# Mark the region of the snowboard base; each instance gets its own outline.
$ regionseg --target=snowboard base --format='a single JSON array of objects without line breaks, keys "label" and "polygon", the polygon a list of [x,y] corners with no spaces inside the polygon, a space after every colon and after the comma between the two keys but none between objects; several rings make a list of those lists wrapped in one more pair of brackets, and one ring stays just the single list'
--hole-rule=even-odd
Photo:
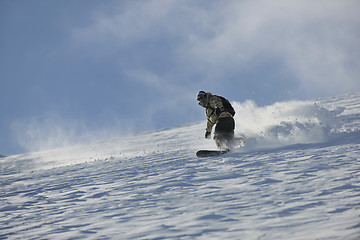
[{"label": "snowboard base", "polygon": [[215,156],[221,155],[227,153],[231,151],[229,150],[200,150],[196,152],[196,156],[199,158],[201,158]]}]

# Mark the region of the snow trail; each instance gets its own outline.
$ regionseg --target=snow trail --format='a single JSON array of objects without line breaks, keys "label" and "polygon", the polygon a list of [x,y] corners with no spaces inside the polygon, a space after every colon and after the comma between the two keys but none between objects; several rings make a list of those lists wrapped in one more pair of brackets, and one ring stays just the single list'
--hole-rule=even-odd
[{"label": "snow trail", "polygon": [[279,102],[269,106],[259,107],[252,101],[246,101],[243,103],[233,103],[237,113],[235,117],[237,125],[236,132],[247,140],[246,150],[265,149],[276,148],[294,144],[304,144],[322,142],[327,141],[332,133],[340,126],[340,120],[338,116],[344,111],[345,107],[339,107],[331,111],[323,107],[319,103],[312,101],[299,101]]}]

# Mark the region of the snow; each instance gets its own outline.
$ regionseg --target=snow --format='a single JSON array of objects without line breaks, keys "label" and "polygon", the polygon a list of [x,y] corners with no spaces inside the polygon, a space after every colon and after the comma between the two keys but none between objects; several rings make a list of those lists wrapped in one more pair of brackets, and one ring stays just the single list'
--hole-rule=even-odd
[{"label": "snow", "polygon": [[360,239],[360,92],[348,95],[311,101],[292,101],[275,103],[271,106],[259,107],[251,101],[233,103],[236,110],[236,135],[246,137],[246,146],[225,155],[203,159],[195,158],[195,152],[199,149],[216,149],[214,142],[204,139],[205,122],[118,138],[92,144],[5,157],[0,159],[0,239],[247,239]]}]

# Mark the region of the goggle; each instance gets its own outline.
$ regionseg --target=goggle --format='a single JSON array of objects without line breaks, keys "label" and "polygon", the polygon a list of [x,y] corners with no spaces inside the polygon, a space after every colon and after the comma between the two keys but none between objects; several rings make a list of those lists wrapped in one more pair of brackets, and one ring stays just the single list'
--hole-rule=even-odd
[{"label": "goggle", "polygon": [[198,94],[197,99],[199,102],[198,104],[203,107],[206,107],[206,101],[207,99],[206,94],[201,92],[201,93]]},{"label": "goggle", "polygon": [[200,92],[197,96],[197,100],[200,101],[201,101],[206,98],[206,94],[204,92]]}]

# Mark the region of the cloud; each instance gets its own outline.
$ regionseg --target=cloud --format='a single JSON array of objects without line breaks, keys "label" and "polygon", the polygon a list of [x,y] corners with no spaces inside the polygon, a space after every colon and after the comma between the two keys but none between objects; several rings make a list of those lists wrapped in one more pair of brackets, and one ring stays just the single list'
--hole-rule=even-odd
[{"label": "cloud", "polygon": [[360,89],[358,78],[360,71],[358,67],[360,60],[360,48],[357,40],[360,36],[359,24],[360,20],[357,10],[360,6],[359,1],[315,1],[236,1],[231,4],[224,5],[223,16],[220,20],[218,32],[211,38],[206,38],[199,36],[194,37],[188,46],[189,51],[186,59],[195,59],[205,68],[209,69],[213,75],[223,75],[227,72],[243,71],[247,68],[251,68],[264,61],[279,61],[292,75],[288,78],[295,78],[299,85],[299,91],[305,91],[314,95],[319,94],[333,94],[351,91],[355,88]]},{"label": "cloud", "polygon": [[[155,1],[132,1],[121,3],[110,12],[98,12],[94,14],[92,24],[82,28],[73,29],[73,41],[80,45],[90,46],[101,55],[110,52],[118,57],[119,67],[132,71],[146,71],[155,73],[165,85],[168,80],[165,76],[181,75],[178,79],[174,78],[174,84],[181,85],[198,75],[198,85],[220,85],[219,81],[227,81],[234,85],[242,83],[246,86],[254,82],[261,88],[261,84],[271,81],[275,84],[291,82],[297,94],[305,93],[310,97],[327,94],[338,94],[360,89],[358,78],[360,48],[357,42],[360,36],[358,28],[360,21],[357,11],[360,5],[357,1],[329,1],[325,0],[313,1],[226,1],[197,2],[193,1]],[[251,76],[245,75],[249,72],[262,71],[261,75]],[[263,66],[273,66],[268,69]],[[282,80],[276,80],[280,75]],[[98,50],[93,46],[99,46]]]}]

